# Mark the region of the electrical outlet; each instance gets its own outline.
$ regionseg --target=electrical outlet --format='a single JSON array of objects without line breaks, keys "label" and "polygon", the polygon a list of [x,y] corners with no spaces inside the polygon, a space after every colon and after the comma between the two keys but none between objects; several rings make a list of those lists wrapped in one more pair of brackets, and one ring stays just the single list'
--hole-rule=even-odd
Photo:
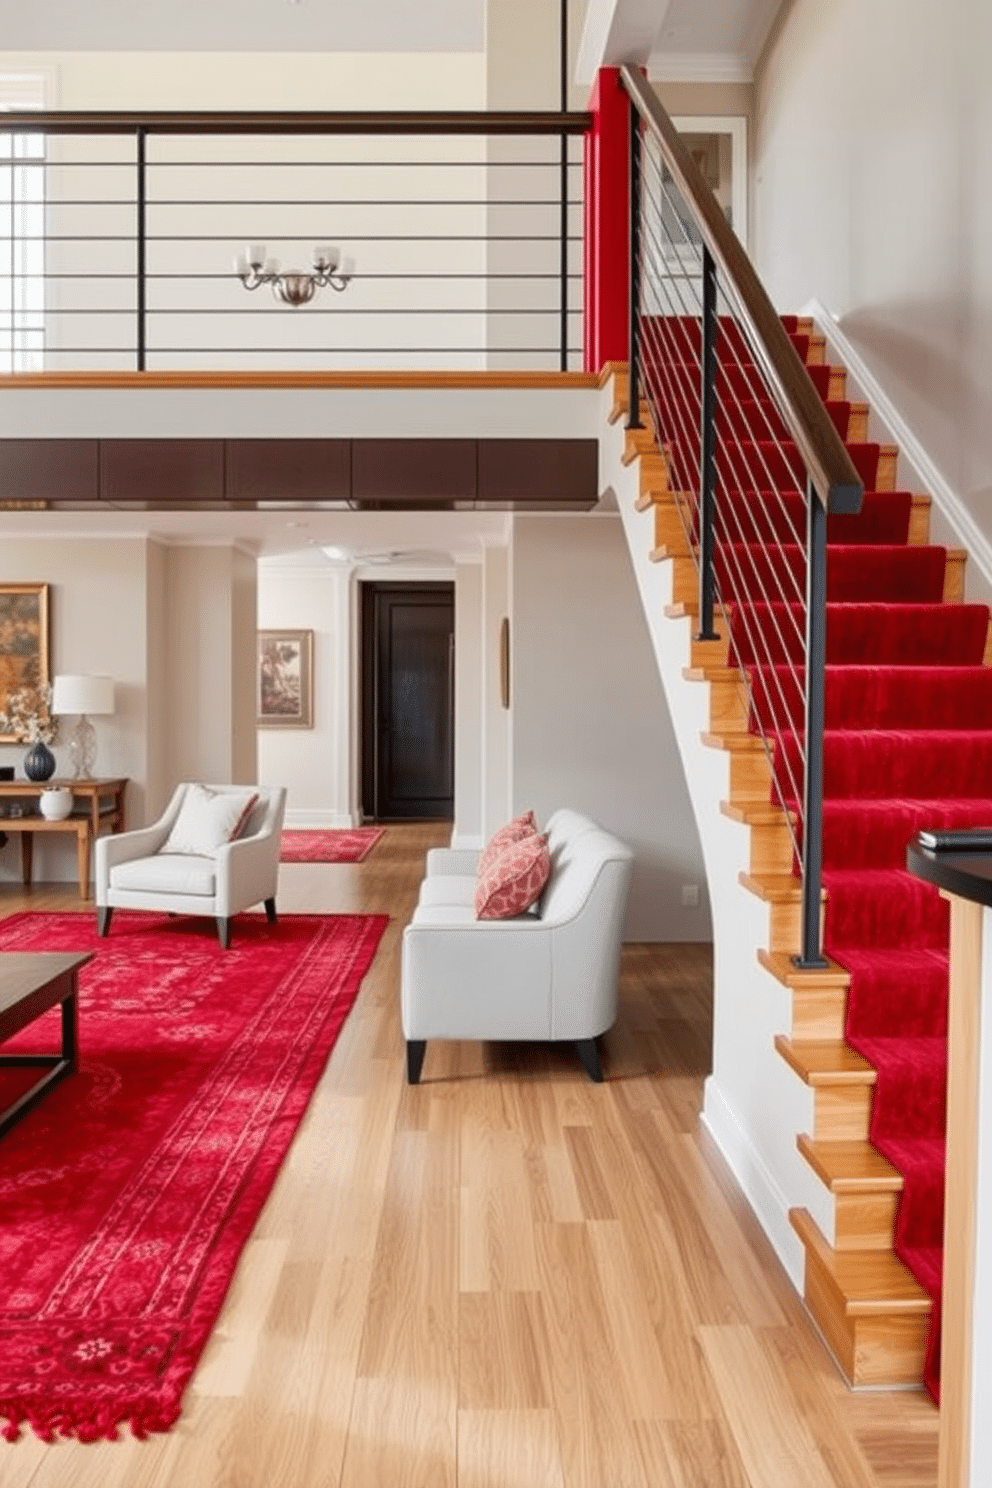
[{"label": "electrical outlet", "polygon": [[696,908],[699,904],[699,888],[698,884],[692,883],[687,884],[683,884],[681,894],[682,906]]}]

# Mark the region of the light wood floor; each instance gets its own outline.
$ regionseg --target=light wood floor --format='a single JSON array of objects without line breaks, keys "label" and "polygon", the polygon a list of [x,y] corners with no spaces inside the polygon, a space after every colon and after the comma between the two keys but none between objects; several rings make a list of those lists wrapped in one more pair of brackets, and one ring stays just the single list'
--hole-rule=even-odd
[{"label": "light wood floor", "polygon": [[[284,866],[279,897],[283,911],[386,911],[392,923],[242,1262],[175,1429],[148,1442],[43,1445],[28,1433],[14,1446],[0,1442],[2,1488],[539,1488],[927,1488],[936,1483],[936,1413],[922,1392],[851,1394],[836,1372],[698,1117],[709,1056],[710,953],[702,946],[629,946],[624,950],[619,1023],[602,1043],[607,1084],[593,1087],[570,1049],[429,1044],[422,1086],[406,1087],[398,1009],[399,937],[415,897],[426,847],[446,838],[443,828],[394,826],[363,866]],[[29,895],[0,886],[0,915],[25,907],[79,909],[71,888],[36,889]]]}]

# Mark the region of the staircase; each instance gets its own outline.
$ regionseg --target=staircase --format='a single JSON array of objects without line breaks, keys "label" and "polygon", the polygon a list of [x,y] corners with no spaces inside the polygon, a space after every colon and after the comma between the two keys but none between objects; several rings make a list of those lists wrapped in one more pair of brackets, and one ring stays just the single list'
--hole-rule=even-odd
[{"label": "staircase", "polygon": [[[625,431],[627,371],[613,368],[607,383],[606,475],[618,499],[699,825],[714,909],[716,1001],[713,1070],[703,1112],[806,1300],[820,1330],[851,1385],[939,1384],[938,1328],[930,1326],[940,1295],[946,1059],[947,905],[903,870],[905,845],[919,827],[992,822],[992,679],[987,608],[963,603],[965,553],[929,545],[929,498],[897,489],[897,449],[867,441],[869,408],[847,399],[844,369],[825,365],[824,343],[811,324],[787,319],[786,326],[867,488],[862,513],[828,518],[824,862],[824,970],[798,970],[790,958],[800,947],[800,893],[794,835],[801,837],[801,697],[796,695],[788,584],[803,562],[790,543],[790,495],[769,503],[753,479],[756,458],[771,481],[794,463],[778,415],[749,376],[717,419],[720,486],[734,490],[736,537],[715,558],[718,591],[729,593],[733,574],[753,577],[753,595],[718,610],[718,640],[696,640],[698,580],[691,542],[696,504],[687,431],[698,428],[698,408],[668,400],[658,436],[643,403],[644,429]],[[693,322],[666,326],[665,355],[692,359]],[[767,639],[758,653],[749,640],[758,631]],[[759,546],[776,527],[777,548]]]}]

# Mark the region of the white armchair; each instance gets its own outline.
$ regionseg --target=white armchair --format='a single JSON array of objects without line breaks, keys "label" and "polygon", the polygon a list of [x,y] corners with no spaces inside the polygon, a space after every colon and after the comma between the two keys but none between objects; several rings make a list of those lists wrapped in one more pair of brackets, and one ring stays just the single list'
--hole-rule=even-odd
[{"label": "white armchair", "polygon": [[[114,907],[153,910],[214,917],[223,948],[229,947],[233,915],[262,902],[269,922],[276,923],[275,899],[286,792],[285,787],[252,787],[259,795],[235,841],[228,841],[209,854],[162,851],[177,821],[191,784],[179,784],[161,818],[146,828],[95,839],[95,895],[99,935],[107,936]],[[215,794],[244,793],[244,786],[207,786]]]}]

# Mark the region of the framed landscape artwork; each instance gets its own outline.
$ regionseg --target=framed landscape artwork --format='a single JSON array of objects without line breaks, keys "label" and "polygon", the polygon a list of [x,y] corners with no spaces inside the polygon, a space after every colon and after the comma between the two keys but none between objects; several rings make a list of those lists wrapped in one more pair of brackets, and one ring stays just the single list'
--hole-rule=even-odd
[{"label": "framed landscape artwork", "polygon": [[260,630],[257,642],[257,723],[259,727],[313,728],[312,673],[312,630]]},{"label": "framed landscape artwork", "polygon": [[[48,685],[50,677],[48,617],[48,585],[43,583],[2,583],[0,587],[0,715],[6,714],[9,697],[23,687],[40,688]],[[17,742],[16,736],[10,733],[0,733],[0,744]]]}]

